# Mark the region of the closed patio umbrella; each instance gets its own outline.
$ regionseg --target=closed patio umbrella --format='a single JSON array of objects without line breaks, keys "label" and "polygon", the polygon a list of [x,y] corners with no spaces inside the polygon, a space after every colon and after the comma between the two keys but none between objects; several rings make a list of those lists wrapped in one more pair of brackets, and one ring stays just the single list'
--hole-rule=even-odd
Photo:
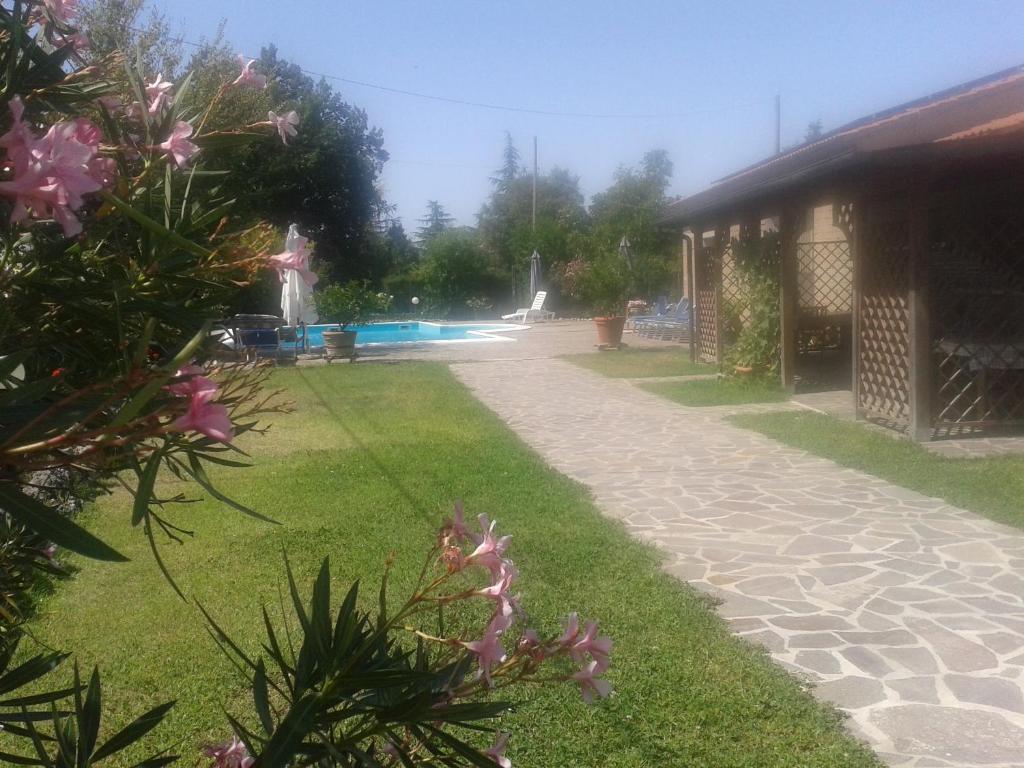
[{"label": "closed patio umbrella", "polygon": [[[287,325],[296,326],[303,322],[309,324],[316,323],[316,316],[315,307],[312,300],[312,289],[306,282],[298,271],[294,269],[286,269],[282,288],[281,305],[282,315]],[[298,251],[297,239],[300,237],[296,225],[292,224],[289,228],[286,243],[286,251]],[[301,266],[308,268],[308,263]]]},{"label": "closed patio umbrella", "polygon": [[532,254],[531,258],[530,275],[530,297],[534,297],[541,288],[541,258],[539,253],[535,250]]}]

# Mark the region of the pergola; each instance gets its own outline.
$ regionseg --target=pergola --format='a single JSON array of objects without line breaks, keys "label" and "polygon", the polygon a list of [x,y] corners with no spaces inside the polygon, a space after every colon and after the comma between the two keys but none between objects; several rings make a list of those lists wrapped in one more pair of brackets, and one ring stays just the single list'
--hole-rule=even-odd
[{"label": "pergola", "polygon": [[684,282],[692,305],[691,354],[698,360],[721,362],[729,340],[724,310],[740,293],[732,255],[737,243],[771,235],[779,261],[782,382],[789,389],[812,386],[851,390],[857,415],[905,431],[918,440],[1024,425],[1024,68],[1015,68],[870,116],[723,179],[705,191],[668,206],[661,221],[684,233]]}]

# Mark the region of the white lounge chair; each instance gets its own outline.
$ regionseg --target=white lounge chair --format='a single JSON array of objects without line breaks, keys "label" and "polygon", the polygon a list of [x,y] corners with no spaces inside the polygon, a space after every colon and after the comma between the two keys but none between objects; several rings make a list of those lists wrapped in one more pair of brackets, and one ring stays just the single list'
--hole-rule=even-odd
[{"label": "white lounge chair", "polygon": [[553,319],[555,313],[543,309],[543,305],[547,295],[547,291],[538,291],[535,296],[531,307],[517,309],[514,313],[502,316],[502,320],[512,320],[522,323],[526,323],[532,314],[536,320],[548,320]]}]

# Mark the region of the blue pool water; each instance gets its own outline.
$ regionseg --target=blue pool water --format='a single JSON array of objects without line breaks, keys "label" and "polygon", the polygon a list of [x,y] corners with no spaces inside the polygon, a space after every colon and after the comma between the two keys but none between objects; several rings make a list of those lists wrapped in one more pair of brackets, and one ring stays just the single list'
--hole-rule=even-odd
[{"label": "blue pool water", "polygon": [[[361,346],[373,344],[399,344],[403,343],[492,341],[496,338],[487,332],[516,330],[520,327],[514,325],[484,324],[444,324],[414,321],[412,322],[378,323],[361,326],[350,326],[347,330],[357,332],[356,345]],[[337,325],[307,325],[308,348],[323,347],[323,331],[328,330],[337,330]]]}]

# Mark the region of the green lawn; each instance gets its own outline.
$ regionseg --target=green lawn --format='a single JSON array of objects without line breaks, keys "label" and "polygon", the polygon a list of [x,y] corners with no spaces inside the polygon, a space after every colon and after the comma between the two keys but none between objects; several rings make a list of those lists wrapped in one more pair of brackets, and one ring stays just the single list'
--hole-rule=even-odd
[{"label": "green lawn", "polygon": [[[846,768],[881,765],[871,753],[846,736],[835,713],[818,703],[761,652],[730,636],[705,599],[661,572],[654,551],[630,539],[617,523],[602,519],[582,487],[549,469],[438,364],[366,365],[281,370],[272,383],[287,388],[297,407],[266,436],[246,441],[258,459],[256,469],[218,472],[222,489],[280,521],[280,526],[259,523],[207,500],[181,509],[175,520],[197,534],[183,545],[166,547],[166,560],[187,593],[201,601],[243,647],[254,649],[263,633],[258,611],[262,604],[277,605],[284,547],[306,589],[322,556],[331,555],[337,597],[353,579],[363,578],[371,600],[387,553],[399,552],[391,582],[397,595],[413,581],[422,555],[454,498],[463,498],[468,512],[489,512],[514,539],[510,553],[520,568],[524,604],[538,623],[553,627],[570,608],[599,618],[616,643],[609,677],[618,692],[605,703],[588,709],[571,688],[523,690],[524,705],[504,725],[515,733],[509,749],[516,768],[561,766],[667,768],[792,766]],[[196,744],[228,733],[221,707],[238,708],[242,695],[236,676],[216,651],[193,607],[177,599],[159,574],[140,531],[131,529],[129,500],[121,494],[104,500],[85,515],[90,527],[132,558],[128,564],[90,564],[42,604],[31,628],[46,643],[76,651],[82,665],[103,662],[105,695],[119,721],[169,697],[180,701],[158,733],[164,743],[176,743],[191,767]]]},{"label": "green lawn", "polygon": [[857,469],[1004,523],[1024,528],[1024,455],[975,459],[954,459],[937,456],[911,441],[896,438],[855,423],[843,421],[822,414],[797,412],[734,416],[731,420],[739,426],[755,430],[786,444],[832,460],[844,466]]},{"label": "green lawn", "polygon": [[688,348],[682,345],[670,348],[629,348],[591,353],[568,355],[562,358],[573,363],[613,378],[639,378],[704,374],[714,374],[716,370],[715,366],[690,362]]},{"label": "green lawn", "polygon": [[660,382],[641,385],[644,389],[687,406],[711,406],[782,402],[788,399],[786,392],[777,384],[764,382],[759,380],[747,381],[736,379],[717,379],[677,382]]}]

